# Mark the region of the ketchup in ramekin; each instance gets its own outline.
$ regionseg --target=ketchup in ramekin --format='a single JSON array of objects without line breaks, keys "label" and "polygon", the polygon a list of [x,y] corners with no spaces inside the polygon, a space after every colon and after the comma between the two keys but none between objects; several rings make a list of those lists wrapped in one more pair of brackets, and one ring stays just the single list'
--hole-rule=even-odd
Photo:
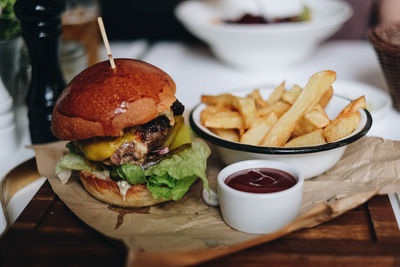
[{"label": "ketchup in ramekin", "polygon": [[288,163],[266,160],[248,160],[241,161],[228,165],[219,172],[217,180],[218,184],[218,197],[222,218],[228,225],[237,230],[249,233],[260,234],[266,234],[274,232],[284,227],[296,218],[299,212],[302,201],[304,178],[303,174],[296,168]]},{"label": "ketchup in ramekin", "polygon": [[252,169],[247,169],[239,171],[229,175],[225,180],[225,184],[234,189],[245,192],[252,193],[270,193],[282,191],[290,188],[296,184],[297,180],[290,174],[284,171],[276,169],[270,168],[256,168]]}]

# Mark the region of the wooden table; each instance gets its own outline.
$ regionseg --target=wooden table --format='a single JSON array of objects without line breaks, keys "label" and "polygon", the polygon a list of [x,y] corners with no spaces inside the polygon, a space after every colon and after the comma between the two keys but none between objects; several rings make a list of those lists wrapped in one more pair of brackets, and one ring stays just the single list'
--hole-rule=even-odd
[{"label": "wooden table", "polygon": [[[314,228],[298,231],[280,239],[204,263],[202,266],[241,265],[292,266],[400,266],[400,232],[387,196],[376,196],[365,204],[329,222]],[[19,266],[23,265],[48,266],[63,266],[67,265],[82,266],[92,265],[99,266],[123,266],[125,262],[126,250],[121,242],[108,239],[89,227],[76,217],[53,192],[48,182],[46,182],[10,229],[0,240],[0,266]]]}]

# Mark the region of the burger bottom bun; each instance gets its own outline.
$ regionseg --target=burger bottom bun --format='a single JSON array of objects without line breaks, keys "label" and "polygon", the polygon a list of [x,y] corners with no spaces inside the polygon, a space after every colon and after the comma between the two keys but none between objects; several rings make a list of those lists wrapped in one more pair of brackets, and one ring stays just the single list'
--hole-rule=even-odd
[{"label": "burger bottom bun", "polygon": [[81,171],[79,175],[82,183],[84,187],[92,196],[101,201],[117,206],[130,208],[137,207],[145,207],[168,201],[161,198],[159,199],[153,199],[151,192],[147,189],[146,185],[140,184],[131,186],[127,191],[125,198],[121,195],[120,190],[116,182],[112,180],[106,180],[98,178],[97,176],[90,172],[85,171]]}]

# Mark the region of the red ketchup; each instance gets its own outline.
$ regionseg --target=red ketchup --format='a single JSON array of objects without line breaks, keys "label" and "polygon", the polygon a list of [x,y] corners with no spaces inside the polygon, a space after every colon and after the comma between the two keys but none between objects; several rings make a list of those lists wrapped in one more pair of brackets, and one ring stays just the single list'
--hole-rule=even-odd
[{"label": "red ketchup", "polygon": [[281,170],[269,168],[256,168],[252,169],[248,169],[239,171],[234,173],[230,175],[225,179],[225,183],[230,187],[240,191],[252,193],[270,193],[282,191],[292,187],[297,183],[297,180],[290,174]]}]

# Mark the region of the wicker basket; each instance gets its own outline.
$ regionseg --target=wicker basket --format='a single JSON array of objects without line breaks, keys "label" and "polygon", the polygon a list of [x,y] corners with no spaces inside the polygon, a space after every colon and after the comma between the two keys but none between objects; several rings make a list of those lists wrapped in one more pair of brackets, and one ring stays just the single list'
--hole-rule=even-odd
[{"label": "wicker basket", "polygon": [[380,26],[370,29],[368,33],[368,37],[373,46],[375,50],[381,66],[383,73],[393,101],[394,107],[400,112],[400,24],[398,25],[388,25]]}]

